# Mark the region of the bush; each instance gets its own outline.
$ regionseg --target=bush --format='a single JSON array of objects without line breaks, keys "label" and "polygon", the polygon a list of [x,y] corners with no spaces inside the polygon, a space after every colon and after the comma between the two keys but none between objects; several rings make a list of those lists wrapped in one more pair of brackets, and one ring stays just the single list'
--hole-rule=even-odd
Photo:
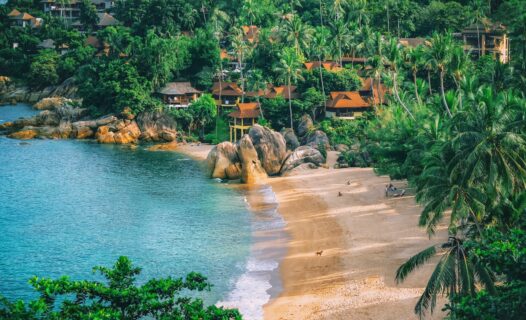
[{"label": "bush", "polygon": [[58,83],[59,77],[57,71],[57,64],[59,60],[59,55],[53,50],[42,50],[36,55],[31,64],[30,68],[29,77],[29,81],[32,87],[40,88],[45,87],[50,85],[54,85]]}]

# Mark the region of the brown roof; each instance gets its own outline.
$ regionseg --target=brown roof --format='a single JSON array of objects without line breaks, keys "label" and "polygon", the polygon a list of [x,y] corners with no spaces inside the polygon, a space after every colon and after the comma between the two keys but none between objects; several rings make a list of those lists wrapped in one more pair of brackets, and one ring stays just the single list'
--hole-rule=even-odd
[{"label": "brown roof", "polygon": [[191,83],[189,82],[169,82],[171,83],[167,83],[165,87],[158,91],[159,93],[167,95],[184,95],[189,94],[200,93],[200,91],[192,87]]},{"label": "brown roof", "polygon": [[345,92],[330,92],[331,99],[327,103],[327,108],[363,108],[370,107],[370,103],[366,102],[360,95],[359,92],[353,91],[349,91]]},{"label": "brown roof", "polygon": [[220,58],[223,59],[221,60],[226,59],[230,61],[235,60],[235,58],[231,55],[224,49],[222,49],[220,53]]},{"label": "brown roof", "polygon": [[251,103],[238,103],[236,106],[237,110],[233,111],[234,112],[229,113],[229,117],[242,119],[251,118],[258,118],[260,114],[260,107],[258,103],[254,102],[249,102]]},{"label": "brown roof", "polygon": [[463,34],[470,33],[505,33],[507,29],[505,26],[500,23],[496,22],[494,23],[489,20],[490,19],[486,19],[481,23],[476,23],[472,24],[464,29],[462,31]]},{"label": "brown roof", "polygon": [[19,13],[18,15],[14,16],[9,16],[10,19],[15,20],[21,20],[28,21],[36,18],[29,14],[24,12],[25,13]]},{"label": "brown roof", "polygon": [[99,21],[97,25],[101,27],[112,26],[116,25],[120,22],[111,15],[107,13],[98,13]]},{"label": "brown roof", "polygon": [[87,37],[85,41],[85,44],[93,47],[97,49],[101,48],[102,47],[100,42],[98,38],[95,36],[90,35],[90,36]]},{"label": "brown roof", "polygon": [[[330,71],[337,71],[341,70],[341,66],[337,63],[333,61],[323,61],[322,60],[321,65],[325,70]],[[321,66],[319,61],[312,61],[310,62],[305,62],[304,65],[307,70],[310,70],[317,69]]]},{"label": "brown roof", "polygon": [[232,82],[221,82],[221,86],[220,88],[219,82],[214,82],[212,89],[212,94],[218,96],[221,88],[221,95],[224,96],[242,96],[243,94],[241,89],[236,83]]},{"label": "brown roof", "polygon": [[14,9],[6,16],[11,17],[15,17],[20,15],[22,13],[16,9]]},{"label": "brown roof", "polygon": [[252,43],[258,41],[259,33],[259,29],[257,26],[251,25],[253,26],[242,26],[243,31],[245,35],[244,39]]},{"label": "brown roof", "polygon": [[265,97],[268,98],[275,98],[279,96],[281,96],[285,99],[287,100],[292,99],[298,99],[299,97],[299,93],[295,90],[297,90],[297,86],[290,86],[290,96],[289,98],[289,93],[288,86],[275,86],[277,87],[272,87],[266,95]]}]

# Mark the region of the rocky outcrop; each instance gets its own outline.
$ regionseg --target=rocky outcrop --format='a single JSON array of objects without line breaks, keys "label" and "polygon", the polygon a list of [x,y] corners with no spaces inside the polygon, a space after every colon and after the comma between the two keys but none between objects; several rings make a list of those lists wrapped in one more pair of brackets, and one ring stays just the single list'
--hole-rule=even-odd
[{"label": "rocky outcrop", "polygon": [[257,154],[263,168],[268,175],[275,175],[279,173],[282,164],[287,154],[286,143],[284,138],[281,134],[270,129],[257,124],[251,127],[248,134]]},{"label": "rocky outcrop", "polygon": [[286,144],[287,150],[292,151],[299,147],[300,145],[299,141],[296,135],[293,130],[294,129],[288,128],[284,128],[281,132],[285,140]]},{"label": "rocky outcrop", "polygon": [[249,135],[245,135],[239,140],[238,149],[238,153],[241,163],[241,181],[248,184],[257,184],[262,183],[267,179],[267,174],[264,169],[259,159],[258,154],[253,144]]},{"label": "rocky outcrop", "polygon": [[167,113],[163,111],[157,111],[153,112],[145,112],[141,114],[137,117],[137,122],[141,131],[141,140],[148,141],[166,141],[168,142],[175,141],[177,137],[176,124],[174,118]]},{"label": "rocky outcrop", "polygon": [[35,109],[40,110],[54,110],[60,107],[70,104],[73,100],[62,97],[47,97],[49,98],[44,98],[36,103],[34,106]]},{"label": "rocky outcrop", "polygon": [[317,167],[323,164],[325,160],[322,154],[316,149],[309,146],[300,146],[286,159],[282,166],[281,170],[281,174],[285,174],[286,172],[290,171],[299,166],[304,164],[309,163]]},{"label": "rocky outcrop", "polygon": [[329,140],[327,136],[323,131],[319,130],[315,130],[315,131],[308,133],[303,139],[303,145],[306,145],[316,149],[318,149],[322,146],[324,147],[326,151],[331,150],[331,148]]},{"label": "rocky outcrop", "polygon": [[4,85],[0,86],[0,103],[17,103],[15,102],[35,103],[45,98],[52,97],[62,97],[72,99],[78,99],[77,94],[78,88],[75,84],[74,77],[66,79],[62,84],[56,86],[52,86],[36,90],[36,89],[23,86],[15,86],[13,82],[4,82]]},{"label": "rocky outcrop", "polygon": [[27,130],[22,130],[17,132],[11,133],[13,134],[8,135],[8,137],[21,140],[27,140],[35,138],[38,134],[38,133],[36,130],[32,129],[25,129]]},{"label": "rocky outcrop", "polygon": [[318,166],[312,163],[304,163],[290,170],[283,173],[283,176],[292,176],[300,174],[306,171],[308,171],[319,168],[318,167]]},{"label": "rocky outcrop", "polygon": [[309,132],[313,130],[314,126],[314,125],[313,121],[309,115],[306,114],[301,117],[299,124],[298,122],[297,131],[298,137],[302,138],[302,137],[306,136]]},{"label": "rocky outcrop", "polygon": [[97,132],[95,136],[99,143],[108,144],[125,144],[136,143],[141,134],[141,132],[136,122],[128,120],[117,120],[117,121],[98,127]]},{"label": "rocky outcrop", "polygon": [[78,139],[88,139],[93,137],[94,136],[94,132],[91,127],[85,126],[72,125],[72,131],[71,138]]},{"label": "rocky outcrop", "polygon": [[212,149],[207,158],[207,163],[209,170],[209,175],[213,178],[227,179],[234,180],[241,178],[241,165],[237,146],[229,142],[222,142]]}]

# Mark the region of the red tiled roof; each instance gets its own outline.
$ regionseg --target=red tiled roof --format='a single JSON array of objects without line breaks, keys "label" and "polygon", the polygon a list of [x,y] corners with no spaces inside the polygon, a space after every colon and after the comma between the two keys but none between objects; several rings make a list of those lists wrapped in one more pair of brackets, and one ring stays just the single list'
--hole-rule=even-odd
[{"label": "red tiled roof", "polygon": [[244,38],[247,41],[252,42],[250,43],[256,42],[258,41],[259,33],[259,29],[257,26],[251,25],[253,26],[242,26],[243,31],[245,35]]},{"label": "red tiled roof", "polygon": [[353,91],[346,92],[330,92],[331,99],[327,103],[327,108],[362,108],[371,107],[370,103],[366,102],[360,95],[359,92]]},{"label": "red tiled roof", "polygon": [[258,103],[254,102],[249,102],[251,103],[238,103],[236,107],[238,109],[228,114],[230,115],[228,117],[241,119],[254,118],[258,118],[260,114],[260,107]]},{"label": "red tiled roof", "polygon": [[[342,69],[340,65],[337,63],[333,61],[323,61],[322,60],[321,65],[325,70],[330,71],[338,71]],[[318,69],[320,66],[320,62],[318,61],[310,61],[312,62],[308,62],[304,63],[305,68],[308,70]]]},{"label": "red tiled roof", "polygon": [[221,95],[224,96],[242,96],[242,91],[236,83],[230,82],[221,82],[221,86],[220,88],[219,82],[214,82],[212,89],[212,94],[218,96],[221,88]]},{"label": "red tiled roof", "polygon": [[295,90],[297,90],[297,86],[290,86],[290,96],[289,98],[289,93],[288,86],[278,86],[276,87],[272,87],[266,95],[265,97],[268,98],[275,98],[279,96],[283,96],[282,97],[287,100],[290,99],[298,99],[299,97],[299,93]]}]

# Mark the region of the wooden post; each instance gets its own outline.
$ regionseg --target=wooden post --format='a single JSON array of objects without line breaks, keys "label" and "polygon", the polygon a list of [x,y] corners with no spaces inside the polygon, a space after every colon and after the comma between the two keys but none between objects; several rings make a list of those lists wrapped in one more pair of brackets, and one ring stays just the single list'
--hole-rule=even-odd
[{"label": "wooden post", "polygon": [[486,39],[485,34],[482,34],[482,39],[481,44],[482,48],[481,49],[482,55],[485,55],[486,47]]},{"label": "wooden post", "polygon": [[229,132],[230,140],[228,141],[232,142],[232,127],[233,126],[229,125]]}]

